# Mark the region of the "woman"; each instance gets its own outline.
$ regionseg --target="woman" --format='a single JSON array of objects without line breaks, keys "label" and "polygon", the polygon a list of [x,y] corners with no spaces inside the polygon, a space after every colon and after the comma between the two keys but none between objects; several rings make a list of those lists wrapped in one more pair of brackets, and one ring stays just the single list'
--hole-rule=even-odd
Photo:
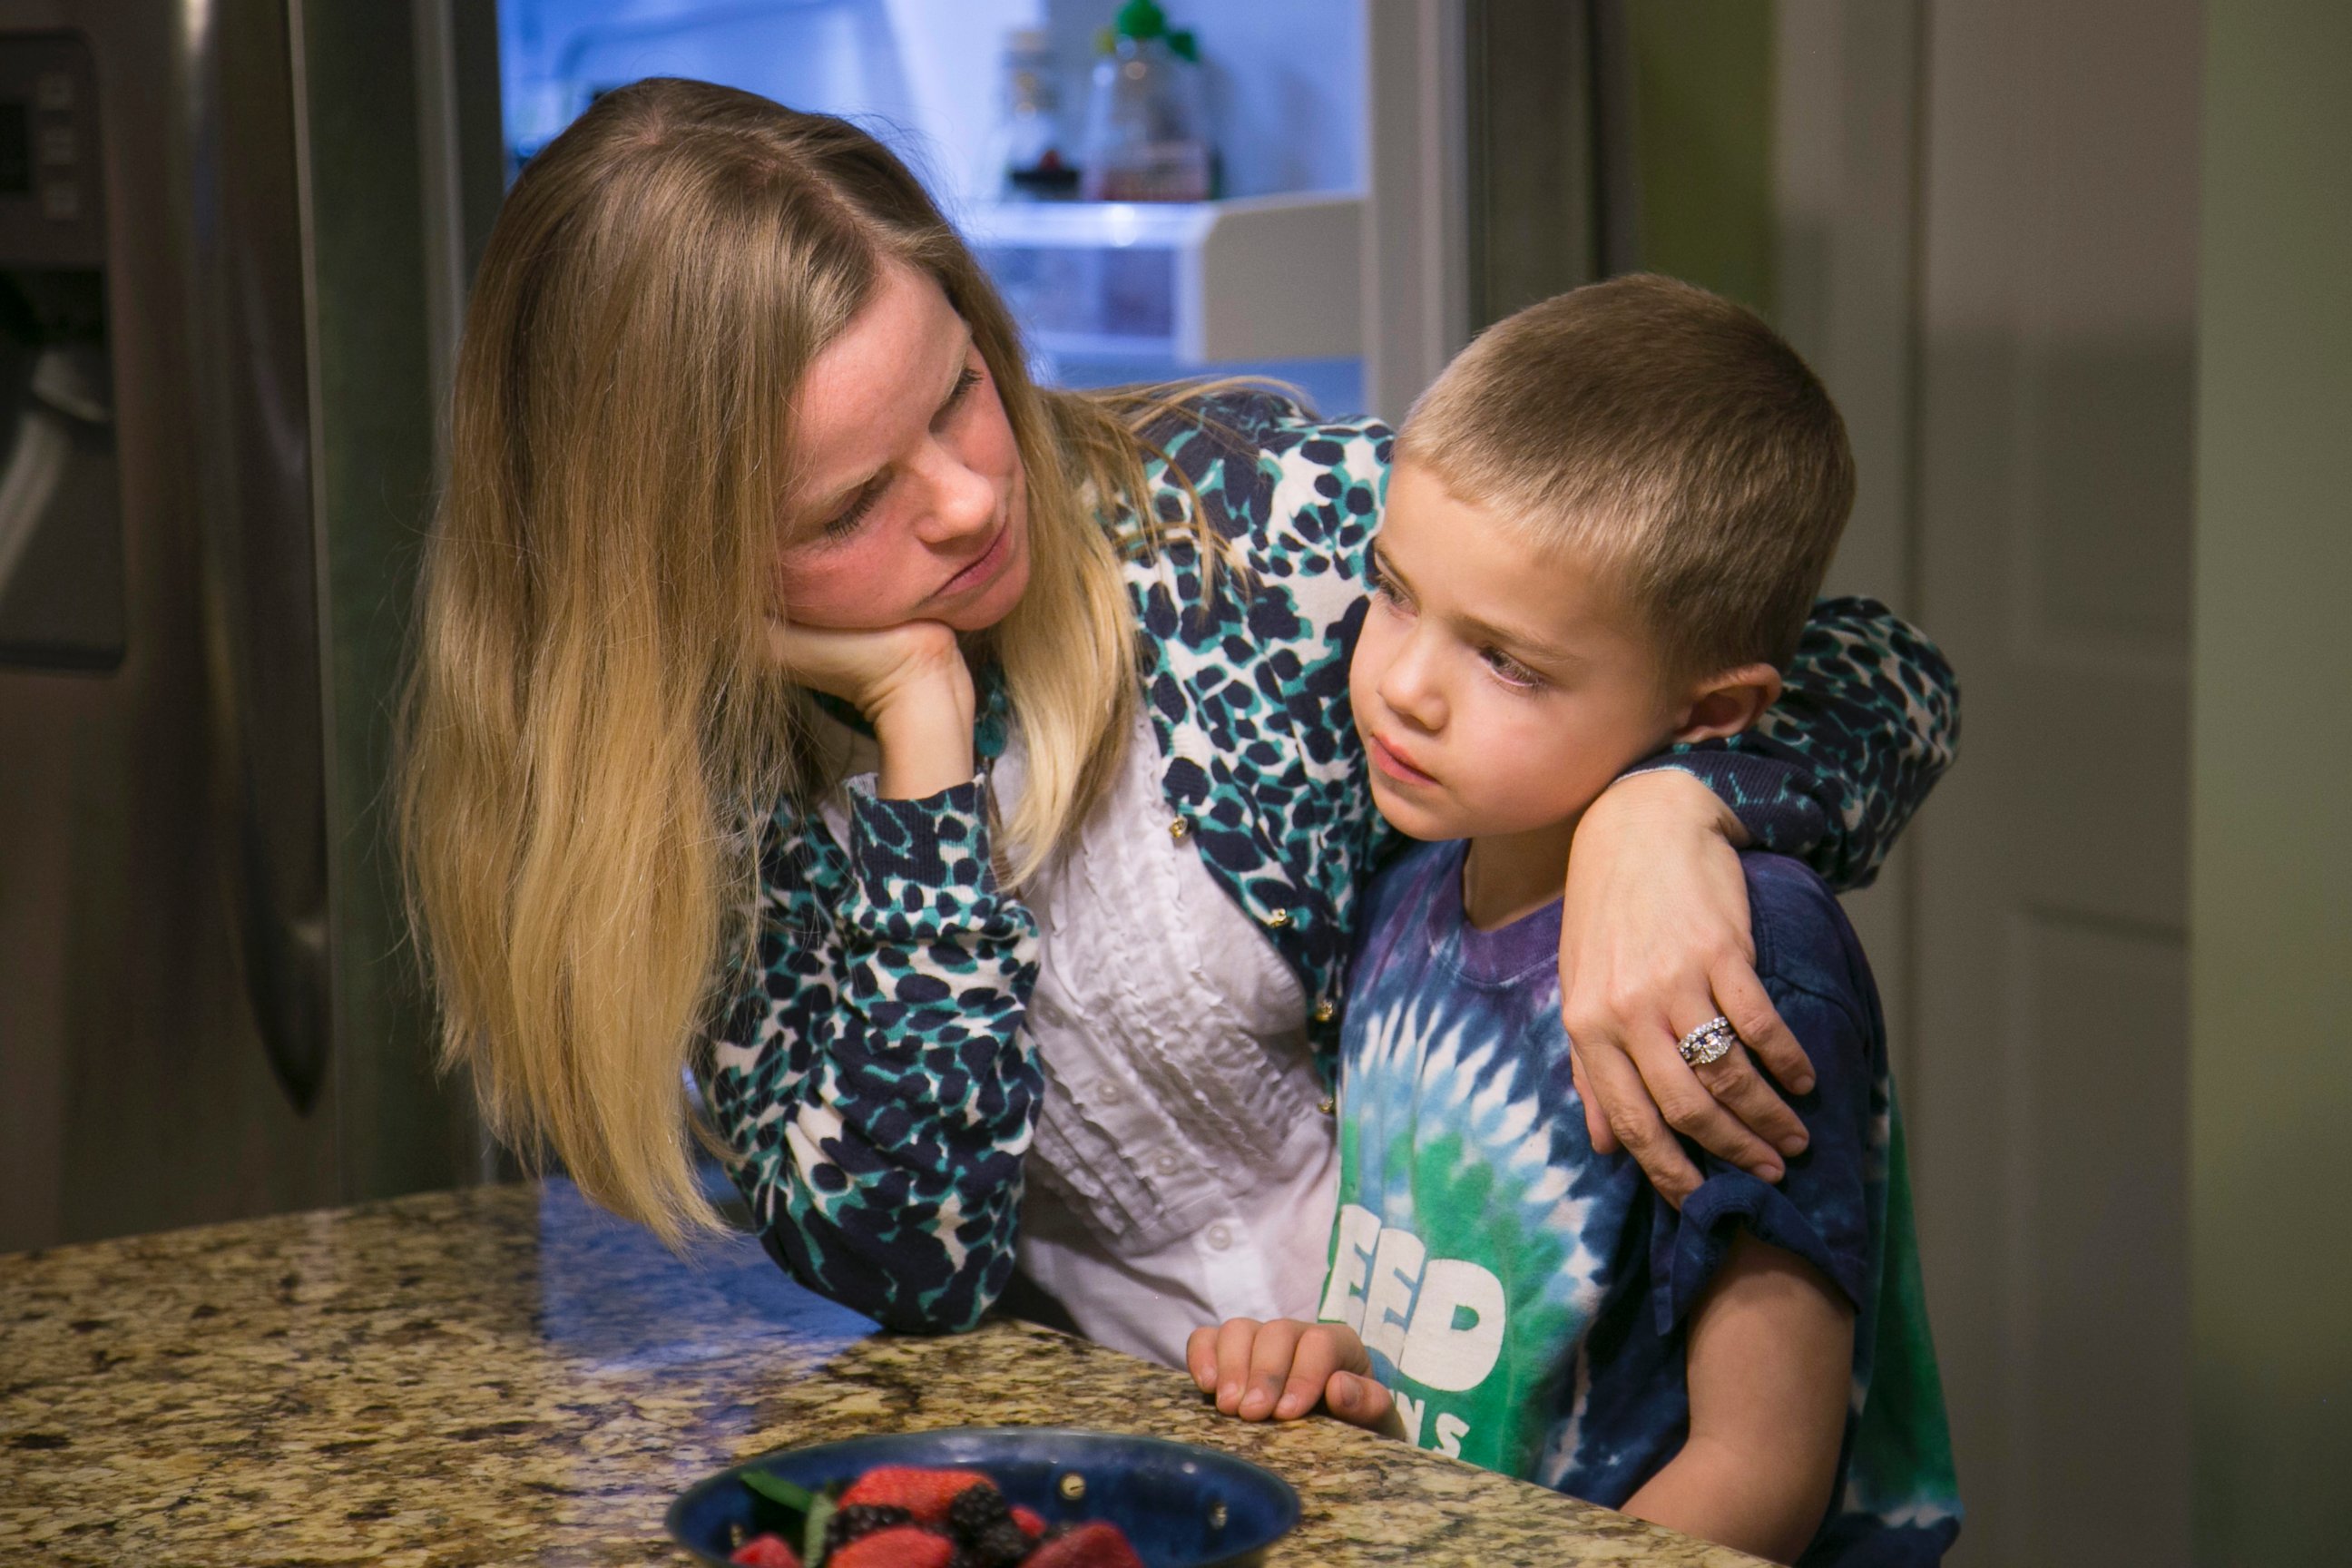
[{"label": "woman", "polygon": [[[445,1017],[446,1056],[472,1068],[492,1125],[526,1148],[550,1144],[589,1194],[675,1240],[714,1220],[691,1168],[697,1133],[725,1155],[770,1251],[805,1282],[897,1329],[966,1328],[1023,1272],[1093,1336],[1177,1364],[1190,1327],[1232,1316],[1312,1315],[1335,1168],[1325,1086],[1357,889],[1379,848],[1344,682],[1391,438],[1377,423],[1319,424],[1270,395],[1091,397],[1030,386],[1013,327],[983,275],[902,164],[854,127],[708,84],[651,80],[607,95],[527,167],[500,214],[471,304],[455,393],[453,480],[429,548],[403,803],[415,907]],[[1770,1175],[1795,1121],[1740,1052],[1697,1080],[1675,1057],[1675,1037],[1726,1011],[1785,1083],[1806,1075],[1741,959],[1746,908],[1726,835],[1754,834],[1851,881],[1866,871],[1945,760],[1951,691],[1939,659],[1881,610],[1850,604],[1816,624],[1780,738],[1690,756],[1612,788],[1580,835],[1563,959],[1580,1064],[1614,1127],[1671,1192],[1682,1157],[1664,1121]]]}]

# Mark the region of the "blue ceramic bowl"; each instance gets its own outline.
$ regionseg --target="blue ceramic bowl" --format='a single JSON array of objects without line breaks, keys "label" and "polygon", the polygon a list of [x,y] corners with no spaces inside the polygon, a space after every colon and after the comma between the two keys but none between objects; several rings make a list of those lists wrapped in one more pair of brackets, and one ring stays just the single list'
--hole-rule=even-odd
[{"label": "blue ceramic bowl", "polygon": [[1239,1568],[1262,1562],[1267,1547],[1295,1526],[1299,1515],[1298,1497],[1286,1481],[1260,1467],[1218,1450],[1157,1438],[1066,1428],[973,1427],[879,1436],[770,1452],[697,1483],[673,1504],[666,1519],[669,1534],[706,1563],[725,1564],[737,1531],[754,1534],[754,1496],[738,1477],[757,1468],[814,1491],[885,1465],[979,1469],[995,1481],[1012,1503],[1030,1508],[1050,1523],[1107,1520],[1123,1531],[1149,1568]]}]

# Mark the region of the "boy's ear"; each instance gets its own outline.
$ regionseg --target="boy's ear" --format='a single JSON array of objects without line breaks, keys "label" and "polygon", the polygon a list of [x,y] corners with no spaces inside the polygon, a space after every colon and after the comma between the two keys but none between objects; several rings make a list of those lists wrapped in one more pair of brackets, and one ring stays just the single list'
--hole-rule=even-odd
[{"label": "boy's ear", "polygon": [[1751,726],[1779,698],[1783,688],[1780,672],[1769,664],[1757,663],[1724,671],[1701,680],[1690,695],[1689,706],[1673,737],[1674,743],[1687,743],[1735,735]]}]

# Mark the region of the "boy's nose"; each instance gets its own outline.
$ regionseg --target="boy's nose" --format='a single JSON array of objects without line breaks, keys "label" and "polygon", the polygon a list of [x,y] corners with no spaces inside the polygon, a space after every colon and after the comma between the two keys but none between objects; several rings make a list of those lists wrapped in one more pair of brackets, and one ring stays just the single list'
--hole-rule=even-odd
[{"label": "boy's nose", "polygon": [[1383,701],[1400,718],[1423,731],[1432,732],[1444,727],[1446,705],[1425,655],[1419,649],[1418,639],[1407,639],[1385,670],[1377,688]]}]

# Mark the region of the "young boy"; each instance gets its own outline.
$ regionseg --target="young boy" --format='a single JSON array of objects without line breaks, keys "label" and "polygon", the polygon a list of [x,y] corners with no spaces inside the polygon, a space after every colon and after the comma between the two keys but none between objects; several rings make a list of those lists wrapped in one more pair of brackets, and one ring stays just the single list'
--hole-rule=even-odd
[{"label": "young boy", "polygon": [[[1222,1409],[1251,1418],[1303,1415],[1319,1398],[1344,1418],[1779,1562],[1892,1564],[1938,1561],[1958,1528],[1941,1398],[1922,1310],[1879,1004],[1856,939],[1822,882],[1793,859],[1745,855],[1759,976],[1814,1064],[1816,1086],[1793,1100],[1811,1139],[1775,1187],[1715,1160],[1679,1212],[1658,1197],[1630,1158],[1593,1151],[1559,1010],[1559,892],[1582,812],[1616,776],[1664,746],[1738,733],[1769,708],[1852,503],[1853,467],[1838,412],[1803,362],[1753,315],[1694,287],[1638,276],[1576,290],[1500,322],[1453,362],[1402,431],[1349,686],[1380,811],[1417,844],[1383,870],[1370,894],[1342,1044],[1340,1195],[1321,1326],[1238,1321],[1194,1333],[1188,1362]],[[1686,1036],[1683,1053],[1705,1078],[1738,1041],[1720,1017]]]}]

